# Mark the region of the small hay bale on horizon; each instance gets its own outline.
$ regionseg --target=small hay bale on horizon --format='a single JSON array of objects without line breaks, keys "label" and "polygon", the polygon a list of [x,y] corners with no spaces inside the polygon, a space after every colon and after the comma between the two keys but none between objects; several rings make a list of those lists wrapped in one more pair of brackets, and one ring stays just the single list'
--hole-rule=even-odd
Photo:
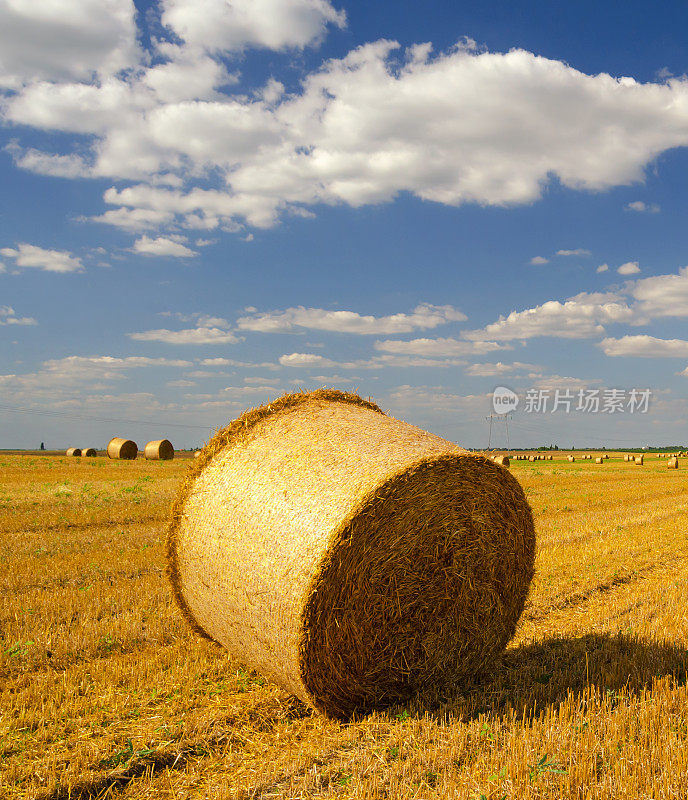
[{"label": "small hay bale on horizon", "polygon": [[95,457],[97,456],[97,452],[95,448],[87,447],[86,448],[82,448],[81,453],[82,457]]},{"label": "small hay bale on horizon", "polygon": [[492,460],[497,464],[507,468],[510,466],[510,461],[509,456],[505,455],[501,456],[494,456]]},{"label": "small hay bale on horizon", "polygon": [[221,644],[240,661],[327,715],[345,720],[354,712],[382,708],[420,693],[425,697],[457,690],[493,664],[515,632],[533,574],[535,542],[532,513],[521,486],[511,474],[484,455],[471,453],[448,441],[384,414],[376,405],[353,394],[324,389],[289,395],[246,413],[215,434],[191,466],[174,504],[167,542],[168,572],[177,602],[195,630]]},{"label": "small hay bale on horizon", "polygon": [[82,453],[81,449],[76,447],[71,447],[66,450],[66,451],[65,455],[69,457],[79,457],[83,454]]},{"label": "small hay bale on horizon", "polygon": [[667,468],[672,469],[678,469],[679,463],[677,458],[672,458],[667,460]]},{"label": "small hay bale on horizon", "polygon": [[134,441],[118,437],[111,439],[107,446],[107,454],[108,458],[130,460],[136,459],[138,455],[138,446]]},{"label": "small hay bale on horizon", "polygon": [[145,446],[144,453],[145,459],[150,460],[170,460],[174,458],[174,448],[170,441],[166,439],[161,440],[156,440],[148,442]]},{"label": "small hay bale on horizon", "polygon": [[635,455],[634,463],[637,465],[643,465],[644,463],[644,456],[642,455],[637,455],[636,457]]},{"label": "small hay bale on horizon", "polygon": [[596,457],[595,459],[595,463],[598,464],[603,464],[605,463],[605,459],[602,457]]},{"label": "small hay bale on horizon", "polygon": [[575,462],[575,460],[576,460],[574,455],[569,455],[567,458],[568,461],[571,462]]}]

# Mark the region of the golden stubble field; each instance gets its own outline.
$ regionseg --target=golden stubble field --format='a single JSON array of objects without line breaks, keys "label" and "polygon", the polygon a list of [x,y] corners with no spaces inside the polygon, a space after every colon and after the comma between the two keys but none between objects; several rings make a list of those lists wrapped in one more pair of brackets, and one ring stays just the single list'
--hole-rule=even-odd
[{"label": "golden stubble field", "polygon": [[169,505],[189,461],[127,462],[45,456],[0,455],[0,798],[88,798],[456,798],[500,800],[507,798],[688,798],[688,533],[688,463],[667,471],[666,462],[647,455],[643,468],[614,457],[601,467],[589,462],[512,462],[511,472],[522,482],[535,513],[538,540],[537,571],[516,638],[491,674],[475,686],[461,687],[439,707],[427,708],[417,703],[343,724],[322,718],[191,632],[172,602],[164,567],[164,541]]}]

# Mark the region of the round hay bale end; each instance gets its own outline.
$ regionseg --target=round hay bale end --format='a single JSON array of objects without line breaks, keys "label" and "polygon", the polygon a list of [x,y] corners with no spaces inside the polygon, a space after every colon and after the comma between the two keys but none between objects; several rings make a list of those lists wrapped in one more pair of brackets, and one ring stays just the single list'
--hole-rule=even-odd
[{"label": "round hay bale end", "polygon": [[596,457],[595,459],[595,463],[598,464],[603,464],[605,463],[605,459],[602,457]]},{"label": "round hay bale end", "polygon": [[377,406],[352,394],[328,390],[286,395],[268,405],[247,412],[212,438],[192,465],[174,505],[167,544],[168,570],[176,600],[196,631],[222,644],[237,658],[324,713],[339,718],[391,704],[420,692],[426,697],[456,689],[493,663],[514,633],[533,574],[535,538],[531,511],[520,485],[510,473],[483,455],[468,453],[452,443],[384,414]]},{"label": "round hay bale end", "polygon": [[81,453],[82,457],[95,457],[97,456],[97,452],[95,448],[91,448],[87,447],[88,448],[82,448]]},{"label": "round hay bale end", "polygon": [[166,439],[148,442],[145,447],[144,451],[144,455],[147,460],[170,460],[174,458],[174,448],[170,441]]},{"label": "round hay bale end", "polygon": [[71,457],[79,457],[83,454],[82,453],[81,449],[76,447],[71,447],[66,450],[66,456]]},{"label": "round hay bale end", "polygon": [[503,455],[505,456],[494,456],[492,460],[497,464],[507,468],[510,466],[510,461],[509,456]]},{"label": "round hay bale end", "polygon": [[574,463],[576,459],[575,460],[575,456],[571,455],[570,454],[567,458],[568,461]]},{"label": "round hay bale end", "polygon": [[537,458],[533,455],[532,455],[528,457],[528,459],[530,462],[534,462],[536,459]]},{"label": "round hay bale end", "polygon": [[638,455],[640,456],[636,456],[634,460],[636,465],[643,465],[644,463],[644,456],[642,455]]},{"label": "round hay bale end", "polygon": [[672,469],[677,469],[679,465],[678,460],[677,458],[667,459],[667,468]]},{"label": "round hay bale end", "polygon": [[119,459],[132,460],[137,458],[138,452],[138,447],[136,443],[131,440],[115,437],[108,442],[107,451],[107,456],[112,459]]}]

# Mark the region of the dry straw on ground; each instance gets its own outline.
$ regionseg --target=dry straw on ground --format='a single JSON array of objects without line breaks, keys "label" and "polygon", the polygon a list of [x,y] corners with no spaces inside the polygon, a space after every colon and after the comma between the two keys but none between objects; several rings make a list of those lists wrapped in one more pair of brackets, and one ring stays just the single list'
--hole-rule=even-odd
[{"label": "dry straw on ground", "polygon": [[81,453],[82,457],[94,457],[98,454],[95,448],[86,447],[88,448],[82,448]]},{"label": "dry straw on ground", "polygon": [[169,573],[177,600],[192,626],[315,708],[338,718],[413,696],[455,689],[493,663],[514,633],[533,573],[535,539],[531,511],[520,485],[507,470],[480,455],[468,453],[452,443],[383,414],[377,406],[352,394],[326,390],[287,395],[268,405],[250,410],[216,434],[193,463],[175,503],[168,538]]},{"label": "dry straw on ground", "polygon": [[168,439],[161,440],[151,441],[146,444],[144,452],[145,458],[148,460],[169,460],[174,458],[174,447]]},{"label": "dry straw on ground", "polygon": [[79,457],[83,454],[82,453],[81,449],[76,447],[70,447],[70,448],[66,450],[66,456],[71,457]]},{"label": "dry straw on ground", "polygon": [[135,442],[122,438],[115,437],[108,442],[107,451],[107,456],[112,459],[124,459],[129,460],[136,459],[138,454],[138,448]]}]

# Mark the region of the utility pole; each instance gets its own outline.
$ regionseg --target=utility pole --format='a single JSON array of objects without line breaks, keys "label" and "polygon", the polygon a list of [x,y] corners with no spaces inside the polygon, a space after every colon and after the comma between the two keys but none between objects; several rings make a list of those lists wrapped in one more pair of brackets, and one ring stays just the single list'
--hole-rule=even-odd
[{"label": "utility pole", "polygon": [[506,431],[507,449],[510,449],[510,441],[508,424],[510,413],[500,414],[495,414],[491,413],[489,416],[484,418],[489,422],[488,449],[489,451],[491,448],[491,442],[493,421],[503,421],[505,424]]}]

